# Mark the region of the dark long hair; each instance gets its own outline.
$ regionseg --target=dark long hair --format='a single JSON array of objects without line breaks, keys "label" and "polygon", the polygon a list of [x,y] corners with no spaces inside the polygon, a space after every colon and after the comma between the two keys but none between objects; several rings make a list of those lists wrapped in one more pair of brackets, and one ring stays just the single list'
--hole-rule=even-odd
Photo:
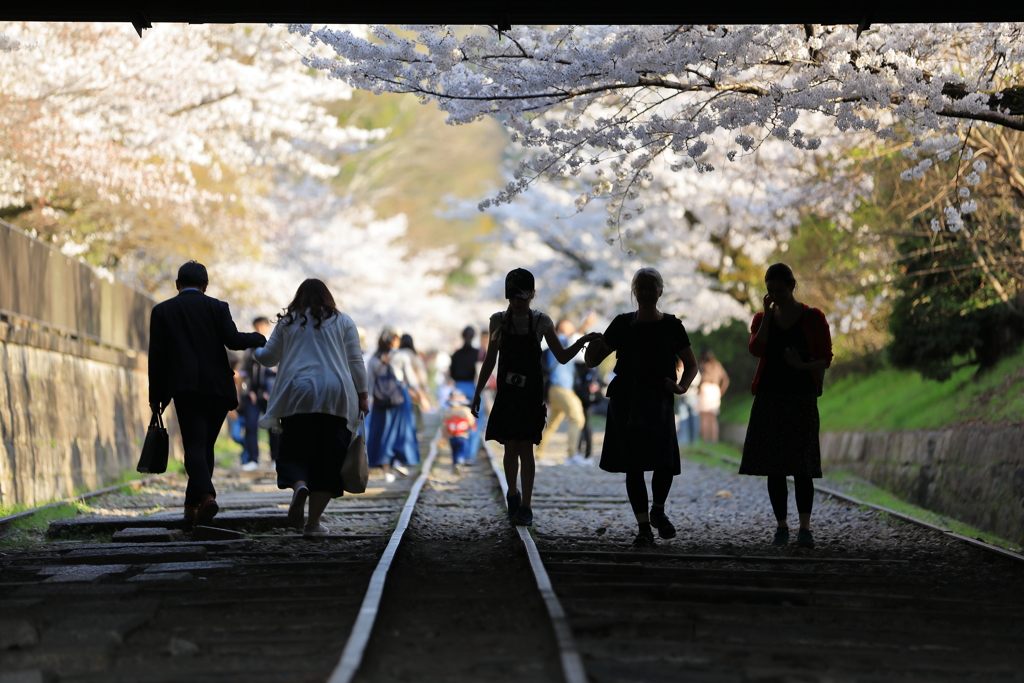
[{"label": "dark long hair", "polygon": [[307,313],[314,321],[313,329],[320,329],[323,322],[338,314],[334,298],[324,282],[314,278],[309,278],[300,284],[292,301],[283,312],[278,314],[277,321],[287,327],[301,318],[301,326],[305,327],[308,321]]}]

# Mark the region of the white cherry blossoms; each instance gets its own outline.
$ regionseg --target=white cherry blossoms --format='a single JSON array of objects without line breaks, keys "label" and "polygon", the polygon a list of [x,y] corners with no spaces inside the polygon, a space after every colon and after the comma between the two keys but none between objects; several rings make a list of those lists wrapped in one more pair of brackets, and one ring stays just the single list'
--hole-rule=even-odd
[{"label": "white cherry blossoms", "polygon": [[[487,115],[501,121],[525,154],[505,188],[480,204],[482,209],[510,201],[542,177],[587,178],[602,199],[627,205],[651,188],[655,173],[709,174],[730,162],[740,162],[770,140],[786,144],[796,155],[819,149],[823,135],[868,134],[889,142],[908,135],[919,141],[958,135],[960,121],[982,121],[1024,130],[1024,110],[1014,98],[1001,98],[1002,90],[1016,82],[1024,56],[1024,24],[945,24],[941,25],[876,25],[858,37],[853,26],[789,25],[705,26],[517,26],[501,33],[490,27],[406,26],[402,35],[379,25],[365,38],[340,30],[293,24],[290,30],[334,51],[330,58],[310,52],[306,63],[354,86],[378,92],[410,93],[447,111],[451,124],[468,123]],[[952,145],[909,172],[911,178],[923,176],[935,162],[951,158]],[[614,212],[612,220],[619,223],[639,212],[625,209]],[[601,177],[584,173],[593,166],[606,171]]]}]

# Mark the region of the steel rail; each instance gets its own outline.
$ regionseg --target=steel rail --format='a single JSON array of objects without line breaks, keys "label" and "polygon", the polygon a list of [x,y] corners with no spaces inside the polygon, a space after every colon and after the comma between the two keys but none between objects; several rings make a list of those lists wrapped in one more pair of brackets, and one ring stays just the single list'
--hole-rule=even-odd
[{"label": "steel rail", "polygon": [[377,618],[387,576],[404,534],[410,523],[420,492],[428,479],[436,458],[443,422],[431,439],[429,452],[421,467],[421,471],[413,485],[400,514],[396,527],[373,573],[356,621],[351,631],[338,663],[328,679],[328,683],[350,683],[360,668]]},{"label": "steel rail", "polygon": [[[524,526],[514,526],[527,553],[530,565],[550,618],[555,634],[564,677],[567,683],[587,683],[588,679],[565,612],[557,596],[541,559],[540,554],[528,528]],[[502,468],[499,464],[490,445],[484,441],[484,447],[491,466],[498,480],[504,500],[507,506],[508,485]]]},{"label": "steel rail", "polygon": [[[948,529],[883,506],[861,500],[842,492],[825,486],[815,485],[815,490],[844,501],[873,509],[899,519],[943,534],[949,537],[990,552],[1019,561],[1024,562],[1024,555],[999,546],[988,543],[979,539],[969,537],[958,534]],[[739,465],[740,461],[736,458],[698,447],[691,449],[697,452],[716,457],[730,464]]]},{"label": "steel rail", "polygon": [[133,487],[141,486],[157,479],[162,474],[154,474],[148,476],[96,490],[83,493],[58,501],[26,510],[6,516],[0,518],[0,530],[4,529],[11,522],[33,516],[41,511],[58,507],[106,494],[128,486]]}]

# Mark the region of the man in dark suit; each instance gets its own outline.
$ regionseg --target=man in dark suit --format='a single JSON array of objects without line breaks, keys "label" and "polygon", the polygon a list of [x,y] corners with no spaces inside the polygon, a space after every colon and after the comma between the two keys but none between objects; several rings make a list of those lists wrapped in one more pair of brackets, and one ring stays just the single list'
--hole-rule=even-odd
[{"label": "man in dark suit", "polygon": [[236,350],[263,346],[267,341],[261,333],[239,333],[231,317],[228,304],[205,295],[208,282],[207,269],[201,264],[191,260],[179,269],[176,284],[178,295],[155,306],[151,315],[149,358],[149,392],[151,408],[162,411],[173,398],[183,443],[185,464],[188,481],[185,498],[185,525],[209,524],[219,510],[212,478],[214,463],[214,445],[228,411],[237,407],[238,398],[225,347]]}]

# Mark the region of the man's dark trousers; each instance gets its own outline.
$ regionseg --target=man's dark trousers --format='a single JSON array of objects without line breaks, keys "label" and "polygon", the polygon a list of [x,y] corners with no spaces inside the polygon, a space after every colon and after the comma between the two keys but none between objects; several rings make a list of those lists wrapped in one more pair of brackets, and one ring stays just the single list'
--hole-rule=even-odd
[{"label": "man's dark trousers", "polygon": [[214,446],[228,411],[223,400],[218,397],[204,394],[185,393],[173,398],[182,439],[184,454],[184,463],[188,479],[185,497],[185,506],[199,506],[206,494],[215,494],[212,478],[215,463]]}]

